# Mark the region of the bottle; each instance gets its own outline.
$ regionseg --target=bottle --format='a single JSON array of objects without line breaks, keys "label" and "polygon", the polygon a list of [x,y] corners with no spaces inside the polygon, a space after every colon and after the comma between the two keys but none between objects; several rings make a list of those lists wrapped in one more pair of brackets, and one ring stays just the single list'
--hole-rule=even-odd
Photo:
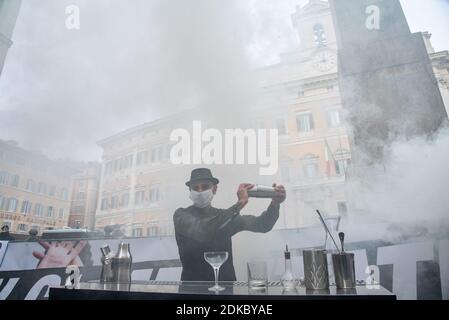
[{"label": "bottle", "polygon": [[288,250],[288,244],[286,247],[286,251],[284,252],[285,262],[285,271],[281,279],[282,286],[284,287],[284,291],[288,291],[295,290],[296,288],[297,283],[297,279],[293,273],[292,268],[291,255],[289,251]]}]

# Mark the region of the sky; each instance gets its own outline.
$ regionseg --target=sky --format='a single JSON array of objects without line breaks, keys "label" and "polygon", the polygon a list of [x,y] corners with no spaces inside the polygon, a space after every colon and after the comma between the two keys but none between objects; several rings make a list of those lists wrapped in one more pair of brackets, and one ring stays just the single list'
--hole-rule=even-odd
[{"label": "sky", "polygon": [[[3,72],[0,78],[0,139],[18,141],[19,145],[27,149],[39,150],[52,158],[65,158],[73,160],[101,160],[101,150],[95,142],[121,131],[183,109],[196,106],[200,101],[205,104],[210,103],[220,94],[234,94],[232,86],[246,88],[235,78],[246,77],[242,69],[247,63],[251,68],[276,63],[280,53],[298,48],[299,41],[290,19],[297,5],[304,5],[308,0],[245,0],[212,1],[138,0],[124,2],[117,0],[24,0],[13,37],[14,44],[9,51]],[[449,0],[401,0],[411,31],[428,31],[433,34],[432,43],[437,51],[449,49]],[[66,5],[75,4],[80,7],[81,29],[75,31],[65,29]]]}]

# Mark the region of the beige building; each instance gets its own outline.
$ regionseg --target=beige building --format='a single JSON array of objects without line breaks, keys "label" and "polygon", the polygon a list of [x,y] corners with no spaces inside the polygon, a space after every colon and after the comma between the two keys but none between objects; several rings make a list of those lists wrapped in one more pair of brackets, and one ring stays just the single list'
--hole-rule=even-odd
[{"label": "beige building", "polygon": [[86,228],[93,231],[95,227],[95,214],[97,206],[99,182],[100,176],[101,164],[94,162],[85,163],[81,164],[77,167],[78,173],[72,176],[72,183],[71,202],[68,226],[74,228]]},{"label": "beige building", "polygon": [[0,0],[0,74],[1,74],[8,50],[13,43],[11,39],[18,15],[21,4],[21,0]]},{"label": "beige building", "polygon": [[102,230],[106,225],[121,225],[128,236],[156,236],[173,234],[172,211],[177,205],[181,206],[183,201],[178,197],[185,189],[184,185],[178,183],[179,179],[188,176],[189,172],[188,166],[174,165],[169,161],[170,145],[169,138],[171,130],[177,126],[182,127],[187,125],[196,114],[192,112],[169,117],[133,128],[98,142],[103,149],[103,158],[99,191],[99,198],[96,216],[96,229]]},{"label": "beige building", "polygon": [[50,160],[41,154],[23,149],[17,146],[17,142],[0,140],[0,225],[9,225],[11,233],[28,233],[30,229],[37,229],[40,234],[47,228],[60,228],[68,225],[70,202],[71,182],[70,177],[75,171],[60,162]]},{"label": "beige building", "polygon": [[[303,7],[298,7],[291,19],[298,33],[300,44],[299,50],[282,54],[279,63],[257,70],[260,90],[259,101],[252,114],[257,115],[251,120],[256,128],[277,128],[279,133],[279,170],[275,177],[252,177],[260,183],[282,182],[286,186],[288,197],[281,210],[281,216],[275,228],[297,228],[319,224],[315,211],[319,209],[328,216],[348,216],[345,189],[346,176],[351,162],[351,150],[348,127],[345,122],[346,113],[342,107],[338,82],[337,43],[328,1],[313,0]],[[97,228],[115,224],[123,225],[127,235],[138,236],[168,235],[173,233],[172,210],[184,203],[187,196],[178,177],[187,177],[192,167],[172,165],[169,160],[169,135],[174,128],[190,126],[196,115],[193,111],[138,126],[98,142],[104,151],[100,187],[100,199],[96,216]],[[423,33],[446,106],[449,106],[448,82],[449,56],[447,51],[435,53],[430,43],[430,34]],[[231,167],[221,166],[221,176],[231,175],[235,172]],[[232,191],[226,203],[231,203]]]}]

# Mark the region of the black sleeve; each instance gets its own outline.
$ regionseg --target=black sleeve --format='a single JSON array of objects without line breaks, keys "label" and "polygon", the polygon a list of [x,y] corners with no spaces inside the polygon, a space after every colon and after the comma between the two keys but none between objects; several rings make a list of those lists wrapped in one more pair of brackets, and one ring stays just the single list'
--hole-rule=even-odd
[{"label": "black sleeve", "polygon": [[232,220],[229,225],[230,231],[233,235],[241,231],[250,231],[260,233],[266,233],[272,230],[279,217],[280,204],[274,205],[270,204],[266,211],[263,212],[260,216],[246,215],[236,215]]},{"label": "black sleeve", "polygon": [[188,210],[182,209],[177,209],[174,215],[174,220],[175,232],[200,242],[207,242],[213,239],[219,229],[225,225],[237,213],[233,210],[219,210],[217,214],[213,214],[209,216],[197,217],[191,214]]}]

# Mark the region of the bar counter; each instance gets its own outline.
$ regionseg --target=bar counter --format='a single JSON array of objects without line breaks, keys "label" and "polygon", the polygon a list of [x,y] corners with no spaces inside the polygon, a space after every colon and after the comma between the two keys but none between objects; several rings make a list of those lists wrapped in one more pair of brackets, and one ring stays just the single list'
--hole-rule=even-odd
[{"label": "bar counter", "polygon": [[284,292],[282,287],[279,282],[270,282],[267,289],[255,292],[249,289],[246,282],[220,282],[220,286],[225,287],[225,290],[218,293],[211,292],[207,289],[214,284],[210,282],[189,282],[135,281],[130,284],[102,284],[95,282],[80,283],[78,289],[67,289],[63,287],[56,287],[50,288],[49,297],[50,300],[355,300],[396,300],[396,296],[381,286],[375,289],[370,289],[363,285],[357,286],[356,289],[340,290],[333,286],[328,290],[319,290],[311,291],[299,286],[295,291]]}]

